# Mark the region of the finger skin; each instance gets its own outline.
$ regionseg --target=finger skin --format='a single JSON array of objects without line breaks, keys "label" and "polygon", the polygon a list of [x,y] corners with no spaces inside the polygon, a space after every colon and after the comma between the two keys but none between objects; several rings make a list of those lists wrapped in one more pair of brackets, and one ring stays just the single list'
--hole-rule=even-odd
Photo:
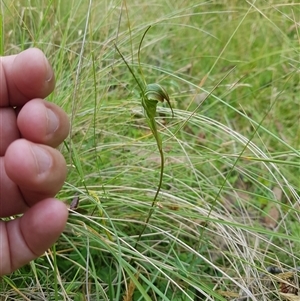
[{"label": "finger skin", "polygon": [[34,98],[44,98],[50,94],[53,90],[55,85],[55,80],[53,71],[45,56],[42,51],[36,48],[30,48],[16,55],[9,56],[0,58],[0,78],[2,79],[0,82],[0,107],[15,106],[23,106],[28,101]]},{"label": "finger skin", "polygon": [[32,143],[24,139],[20,139],[13,142],[8,148],[5,155],[4,162],[6,172],[9,178],[18,186],[25,201],[30,208],[32,206],[37,202],[45,198],[54,196],[61,188],[65,180],[67,171],[65,160],[61,153],[57,150],[45,145]]},{"label": "finger skin", "polygon": [[[0,157],[0,173],[1,177],[0,188],[0,218],[6,217],[19,214],[24,212],[29,208],[25,201],[19,189],[13,181],[8,177],[6,173],[4,161],[4,157]],[[0,246],[1,244],[1,236],[0,238]]]},{"label": "finger skin", "polygon": [[34,99],[24,105],[20,111],[17,118],[17,124],[22,137],[33,142],[37,143],[44,144],[54,147],[56,147],[63,142],[63,141],[68,135],[70,126],[67,114],[58,106],[54,104],[41,99]]},{"label": "finger skin", "polygon": [[48,198],[40,202],[31,208],[21,217],[8,222],[0,222],[0,276],[3,275],[8,274],[41,255],[56,241],[64,229],[68,215],[68,211],[64,203],[52,198]]},{"label": "finger skin", "polygon": [[18,139],[20,135],[19,131],[17,127],[17,120],[15,112],[13,108],[0,108],[0,156],[4,156],[5,153],[7,148],[14,140]]}]

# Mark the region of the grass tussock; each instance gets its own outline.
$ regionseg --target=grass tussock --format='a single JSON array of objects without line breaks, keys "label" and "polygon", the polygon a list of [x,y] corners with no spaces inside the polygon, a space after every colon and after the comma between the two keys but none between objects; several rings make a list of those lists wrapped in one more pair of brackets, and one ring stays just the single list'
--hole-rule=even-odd
[{"label": "grass tussock", "polygon": [[[296,269],[300,264],[300,227],[299,171],[300,165],[299,86],[299,25],[300,5],[289,1],[157,1],[46,1],[30,0],[8,1],[2,0],[3,54],[13,54],[29,47],[40,47],[46,54],[54,68],[57,81],[56,90],[48,99],[58,104],[69,113],[72,127],[70,136],[61,147],[69,168],[68,178],[58,197],[69,203],[78,193],[79,205],[71,211],[67,228],[57,244],[42,257],[11,275],[1,278],[0,300],[174,300],[244,300],[297,300],[300,279]],[[159,104],[156,120],[163,143],[165,169],[162,188],[153,214],[141,239],[135,249],[136,241],[148,215],[159,181],[160,159],[156,144],[144,117],[139,97],[140,91],[126,65],[116,50],[116,45],[139,79],[138,47],[144,32],[151,25],[141,48],[141,66],[147,83],[158,83],[168,91],[174,111],[174,118],[167,104]]]}]

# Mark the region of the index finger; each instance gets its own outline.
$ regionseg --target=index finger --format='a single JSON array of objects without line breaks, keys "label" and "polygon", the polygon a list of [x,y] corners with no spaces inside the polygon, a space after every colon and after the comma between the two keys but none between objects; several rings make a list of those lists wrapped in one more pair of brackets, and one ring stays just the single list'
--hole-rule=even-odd
[{"label": "index finger", "polygon": [[0,58],[0,107],[15,106],[17,107],[22,106],[28,101],[34,98],[44,98],[50,94],[53,90],[55,85],[55,80],[53,71],[48,61],[42,51],[36,48],[31,48],[22,52],[17,55],[13,55]]}]

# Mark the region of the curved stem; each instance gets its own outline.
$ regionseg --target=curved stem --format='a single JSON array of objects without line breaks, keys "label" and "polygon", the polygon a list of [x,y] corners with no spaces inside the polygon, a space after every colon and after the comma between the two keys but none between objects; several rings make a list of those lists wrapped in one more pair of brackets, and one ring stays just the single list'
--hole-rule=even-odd
[{"label": "curved stem", "polygon": [[144,226],[141,231],[134,246],[134,249],[136,249],[139,242],[147,227],[153,213],[154,213],[157,200],[159,194],[161,189],[163,179],[164,169],[164,154],[162,148],[161,142],[158,136],[158,133],[153,131],[151,127],[151,129],[153,134],[156,140],[156,141],[160,155],[161,162],[160,163],[160,174],[158,186],[154,197],[152,202],[150,210],[146,219],[145,222]]},{"label": "curved stem", "polygon": [[140,41],[138,49],[138,63],[139,69],[144,85],[146,85],[146,83],[144,75],[141,67],[140,52],[142,44],[143,41],[148,31],[151,27],[151,25],[149,26],[148,27],[144,33]]}]

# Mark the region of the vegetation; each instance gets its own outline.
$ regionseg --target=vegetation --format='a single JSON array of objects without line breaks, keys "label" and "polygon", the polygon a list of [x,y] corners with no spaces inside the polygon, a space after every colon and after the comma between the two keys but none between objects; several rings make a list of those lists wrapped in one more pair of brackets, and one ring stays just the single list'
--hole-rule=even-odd
[{"label": "vegetation", "polygon": [[[0,280],[0,300],[72,300],[76,301],[129,300],[247,300],[239,297],[249,295],[250,300],[290,300],[296,293],[286,292],[277,284],[276,275],[268,275],[267,268],[272,265],[286,272],[300,265],[300,201],[299,194],[300,144],[299,25],[300,5],[287,0],[273,1],[214,1],[184,1],[154,0],[142,1],[24,0],[14,1],[2,0],[3,51],[6,56],[30,47],[38,47],[46,53],[55,71],[57,81],[56,90],[48,97],[69,113],[72,127],[70,136],[61,147],[69,168],[68,179],[57,197],[69,203],[78,195],[80,204],[71,209],[67,227],[60,239],[46,254],[29,265]],[[137,239],[143,229],[158,187],[161,164],[156,142],[143,113],[139,87],[115,45],[139,79],[142,75],[139,70],[138,51],[142,37],[149,26],[140,51],[140,62],[146,82],[159,84],[168,92],[175,117],[166,103],[158,103],[156,121],[165,157],[163,183],[151,217],[138,243]],[[300,281],[294,272],[292,283],[287,287],[296,287]],[[262,272],[275,284],[266,284]]]}]

